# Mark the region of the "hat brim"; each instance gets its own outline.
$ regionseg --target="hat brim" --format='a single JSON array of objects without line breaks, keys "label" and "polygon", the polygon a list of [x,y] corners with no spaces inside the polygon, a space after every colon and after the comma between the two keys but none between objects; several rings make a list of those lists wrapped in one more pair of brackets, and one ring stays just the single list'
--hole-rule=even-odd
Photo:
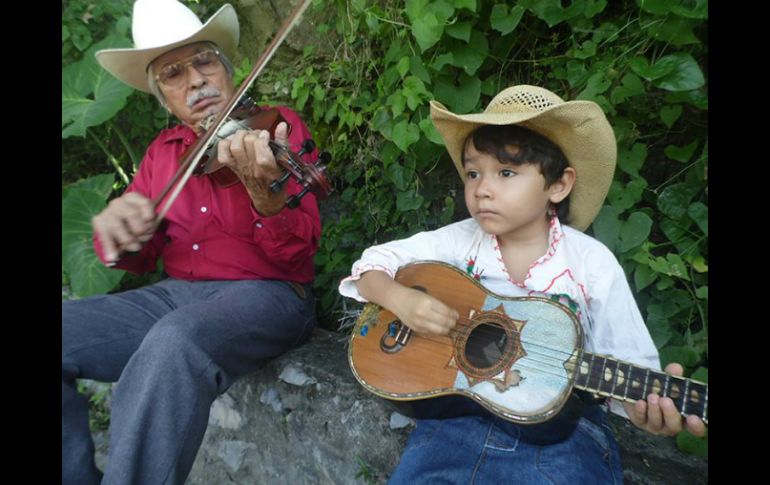
[{"label": "hat brim", "polygon": [[464,182],[465,177],[462,165],[462,152],[465,139],[476,129],[485,125],[504,125],[517,124],[541,134],[559,146],[578,175],[570,195],[570,226],[583,231],[589,226],[600,210],[614,176],[617,154],[617,147],[613,130],[600,107],[591,101],[569,101],[538,111],[503,113],[482,113],[463,115],[454,114],[438,101],[431,101],[430,106],[431,119],[445,143],[446,148]]},{"label": "hat brim", "polygon": [[144,92],[150,92],[147,77],[147,67],[155,59],[166,52],[181,46],[197,42],[209,41],[215,43],[228,58],[232,59],[236,53],[239,39],[239,26],[237,16],[234,9],[230,4],[225,4],[194,34],[170,44],[141,49],[131,48],[107,49],[98,51],[95,56],[100,65],[118,79],[130,86]]}]

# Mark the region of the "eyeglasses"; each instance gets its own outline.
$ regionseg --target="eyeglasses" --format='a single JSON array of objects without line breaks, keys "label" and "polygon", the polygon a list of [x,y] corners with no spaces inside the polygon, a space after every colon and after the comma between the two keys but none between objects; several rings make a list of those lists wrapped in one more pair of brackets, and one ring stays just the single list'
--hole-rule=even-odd
[{"label": "eyeglasses", "polygon": [[222,65],[219,56],[219,51],[213,50],[207,50],[195,54],[187,58],[166,66],[157,74],[155,78],[157,82],[161,83],[170,88],[177,88],[183,85],[187,78],[188,66],[192,65],[201,75],[211,75],[216,73]]}]

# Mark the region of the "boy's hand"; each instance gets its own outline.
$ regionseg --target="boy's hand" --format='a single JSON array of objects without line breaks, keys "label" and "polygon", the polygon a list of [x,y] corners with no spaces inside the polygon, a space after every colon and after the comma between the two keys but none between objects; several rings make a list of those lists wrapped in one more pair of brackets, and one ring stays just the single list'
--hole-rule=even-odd
[{"label": "boy's hand", "polygon": [[459,317],[458,312],[435,298],[421,291],[410,288],[400,287],[404,290],[400,292],[396,302],[391,309],[402,322],[416,332],[422,334],[437,334],[446,335],[454,328]]},{"label": "boy's hand", "polygon": [[[646,401],[642,400],[632,403],[622,403],[632,423],[642,429],[656,435],[674,436],[682,431],[683,427],[696,436],[703,436],[705,432],[705,425],[698,416],[690,415],[684,420],[672,400],[667,397],[661,397],[656,394],[650,394]],[[665,367],[665,372],[677,376],[681,376],[683,372],[682,366],[676,363],[672,363]]]}]

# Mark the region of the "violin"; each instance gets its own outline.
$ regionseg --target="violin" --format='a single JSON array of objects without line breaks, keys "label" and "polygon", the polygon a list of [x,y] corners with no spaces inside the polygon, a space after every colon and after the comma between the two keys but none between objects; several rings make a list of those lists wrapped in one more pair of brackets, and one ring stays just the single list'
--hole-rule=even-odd
[{"label": "violin", "polygon": [[[241,182],[232,170],[219,162],[216,158],[218,141],[227,137],[239,129],[268,129],[273,138],[275,129],[280,122],[285,121],[276,108],[262,110],[245,94],[311,1],[306,0],[295,9],[239,88],[222,111],[208,123],[206,131],[183,155],[180,160],[180,167],[161,193],[152,201],[156,208],[174,186],[174,191],[169,195],[163,208],[158,212],[155,222],[159,224],[191,175],[210,176],[219,186],[228,187]],[[279,193],[287,181],[292,178],[302,187],[300,192],[287,198],[286,205],[292,209],[298,206],[302,197],[312,191],[319,198],[323,198],[334,190],[326,176],[326,165],[332,157],[326,152],[322,152],[315,163],[304,163],[299,157],[314,150],[316,146],[312,140],[305,140],[299,152],[295,153],[283,146],[271,140],[269,145],[275,156],[276,162],[283,170],[284,174],[270,184],[270,190],[274,193]]]}]

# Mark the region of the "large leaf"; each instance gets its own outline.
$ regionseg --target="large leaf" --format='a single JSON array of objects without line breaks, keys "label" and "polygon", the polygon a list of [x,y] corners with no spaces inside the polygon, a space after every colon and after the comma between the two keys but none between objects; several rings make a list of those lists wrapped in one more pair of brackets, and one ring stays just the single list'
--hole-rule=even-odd
[{"label": "large leaf", "polygon": [[690,200],[700,188],[691,186],[685,183],[679,183],[673,184],[665,188],[658,198],[657,205],[662,212],[673,219],[679,219],[685,215],[688,209]]},{"label": "large leaf", "polygon": [[98,49],[130,46],[130,42],[123,37],[113,35],[96,44],[85,53],[83,59],[78,62],[65,67],[62,71],[62,139],[72,136],[85,136],[87,127],[96,126],[112,118],[125,106],[127,97],[132,93],[133,89],[110,75],[97,64],[93,55]]},{"label": "large leaf", "polygon": [[664,57],[659,62],[673,63],[674,68],[666,74],[653,82],[659,88],[670,91],[690,91],[701,87],[706,83],[702,72],[698,64],[690,54],[686,53],[676,53]]},{"label": "large leaf", "polygon": [[607,246],[610,250],[614,250],[620,233],[621,223],[619,219],[617,209],[608,205],[604,205],[592,224],[593,232],[595,237]]},{"label": "large leaf", "polygon": [[620,240],[619,251],[624,252],[637,247],[643,243],[649,235],[652,224],[652,221],[648,215],[642,212],[635,212],[624,222],[621,227],[619,236]]},{"label": "large leaf", "polygon": [[471,34],[470,40],[467,44],[463,43],[458,43],[458,45],[452,49],[452,65],[462,68],[468,75],[474,75],[486,59],[489,52],[489,45],[485,35],[481,32],[474,29]]},{"label": "large leaf", "polygon": [[105,199],[99,192],[81,188],[71,188],[67,193],[62,202],[62,268],[69,275],[73,292],[76,296],[81,297],[104,293],[115,287],[121,280],[125,272],[108,268],[101,263],[94,252],[92,241],[92,231],[90,220],[106,206]]},{"label": "large leaf", "polygon": [[506,35],[514,30],[519,23],[525,10],[523,6],[513,6],[509,13],[507,5],[498,4],[494,6],[490,15],[490,21],[492,28]]}]

